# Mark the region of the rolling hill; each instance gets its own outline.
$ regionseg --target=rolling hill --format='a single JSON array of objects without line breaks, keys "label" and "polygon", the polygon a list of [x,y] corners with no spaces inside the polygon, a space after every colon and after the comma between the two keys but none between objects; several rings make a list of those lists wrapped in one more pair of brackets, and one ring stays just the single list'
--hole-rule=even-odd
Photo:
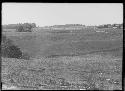
[{"label": "rolling hill", "polygon": [[[112,50],[118,49],[122,50],[123,40],[123,33],[122,29],[99,29],[95,30],[90,29],[87,29],[83,30],[72,30],[74,31],[68,30],[56,30],[42,31],[29,33],[29,32],[24,33],[20,32],[7,32],[2,34],[4,34],[9,38],[14,41],[14,44],[20,47],[22,51],[24,51],[28,53],[34,57],[38,57],[42,56],[47,57],[53,55],[61,56],[68,55],[80,55],[88,53],[97,52],[105,50]],[[96,32],[97,30],[100,31],[106,31],[104,32]]]}]

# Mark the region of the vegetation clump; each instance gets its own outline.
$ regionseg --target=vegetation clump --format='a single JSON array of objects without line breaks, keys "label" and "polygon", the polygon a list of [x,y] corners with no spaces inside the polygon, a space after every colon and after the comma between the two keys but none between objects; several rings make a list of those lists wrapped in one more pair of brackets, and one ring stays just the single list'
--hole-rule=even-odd
[{"label": "vegetation clump", "polygon": [[4,30],[12,29],[12,30],[16,29],[18,33],[19,32],[32,32],[32,28],[35,28],[36,26],[36,24],[34,23],[22,23],[24,24],[20,23],[18,24],[13,24],[3,25],[2,28]]},{"label": "vegetation clump", "polygon": [[19,47],[15,45],[14,45],[13,41],[8,38],[4,35],[2,35],[1,49],[1,55],[2,57],[11,58],[25,59],[29,59],[30,57],[27,53],[23,53]]}]

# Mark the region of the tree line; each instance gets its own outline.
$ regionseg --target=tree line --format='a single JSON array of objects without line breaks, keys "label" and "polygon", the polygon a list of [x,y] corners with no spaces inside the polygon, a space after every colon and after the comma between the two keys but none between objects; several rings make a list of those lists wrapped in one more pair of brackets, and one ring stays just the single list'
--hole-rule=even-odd
[{"label": "tree line", "polygon": [[2,29],[16,29],[16,32],[32,32],[32,28],[35,28],[36,26],[36,24],[34,23],[20,23],[18,24],[12,24],[4,25],[3,24]]},{"label": "tree line", "polygon": [[121,24],[107,24],[96,26],[99,28],[113,28],[122,29],[123,27],[123,23]]}]

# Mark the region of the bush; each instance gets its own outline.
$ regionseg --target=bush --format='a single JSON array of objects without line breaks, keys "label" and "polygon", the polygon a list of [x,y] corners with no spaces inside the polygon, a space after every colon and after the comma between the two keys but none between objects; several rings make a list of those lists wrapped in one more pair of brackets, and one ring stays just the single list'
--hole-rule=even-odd
[{"label": "bush", "polygon": [[4,48],[2,48],[2,55],[3,57],[12,58],[21,58],[22,54],[23,53],[19,50],[21,49],[14,45],[10,45],[12,46],[8,46]]},{"label": "bush", "polygon": [[1,48],[1,52],[2,56],[1,54],[2,57],[13,58],[24,59],[29,60],[30,58],[29,54],[27,53],[23,53],[18,46],[14,45],[13,41],[9,39],[4,35],[2,35],[2,39]]},{"label": "bush", "polygon": [[13,41],[9,39],[4,35],[2,35],[2,39],[1,48],[1,55],[2,57],[13,58],[21,58],[23,53],[22,52],[18,46],[14,45]]}]

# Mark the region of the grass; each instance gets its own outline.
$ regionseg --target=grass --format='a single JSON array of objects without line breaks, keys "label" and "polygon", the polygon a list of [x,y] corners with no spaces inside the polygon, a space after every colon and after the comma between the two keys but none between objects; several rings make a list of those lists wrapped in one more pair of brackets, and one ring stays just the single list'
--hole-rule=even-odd
[{"label": "grass", "polygon": [[[88,88],[92,89],[96,88],[105,90],[110,89],[110,86],[118,87],[120,87],[115,89],[121,89],[121,84],[122,78],[121,80],[122,72],[122,59],[118,58],[107,57],[107,58],[100,55],[95,55],[91,54],[93,55],[87,55],[79,57],[80,56],[74,57],[69,57],[49,58],[45,58],[28,60],[14,59],[8,58],[3,58],[2,61],[2,69],[5,76],[4,75],[4,79],[8,80],[8,82],[9,82],[16,85],[18,87],[26,88],[32,89],[33,87],[39,89],[42,87],[44,88],[42,89],[77,89]],[[100,83],[104,85],[102,85],[100,87]],[[108,86],[106,85],[109,84]]]},{"label": "grass", "polygon": [[[51,56],[52,54],[57,55],[77,55],[99,51],[109,50],[119,48],[121,51],[120,47],[121,49],[123,42],[123,35],[122,30],[114,29],[106,29],[104,30],[109,32],[108,33],[104,33],[98,32],[100,33],[95,32],[96,30],[89,30],[84,29],[86,30],[81,30],[75,31],[75,30],[71,33],[72,32],[66,33],[64,32],[63,34],[61,31],[61,34],[59,31],[60,30],[49,31],[42,31],[42,30],[38,32],[26,33],[13,33],[15,32],[4,33],[8,38],[14,41],[14,44],[20,47],[22,51],[26,52],[27,53],[33,57],[38,57],[38,58],[42,56]],[[103,31],[101,28],[99,31]],[[58,31],[60,33],[54,32],[57,31]],[[119,53],[120,52],[116,53],[119,54]]]},{"label": "grass", "polygon": [[[87,29],[87,32],[85,28],[85,32],[84,30],[75,31],[71,32],[61,31],[41,31],[29,33],[22,33],[8,32],[4,33],[9,39],[13,40],[14,44],[18,46],[22,51],[27,53],[31,56],[30,60],[19,59],[13,58],[2,58],[2,83],[6,84],[9,83],[14,86],[21,89],[27,89],[32,90],[30,89],[53,90],[70,89],[75,90],[84,89],[88,89],[95,90],[93,89],[106,90],[121,89],[122,79],[122,54],[123,34],[121,30],[111,29],[105,29],[108,33],[100,32],[96,33],[96,30]],[[98,31],[104,31],[104,29],[101,29]]]}]

